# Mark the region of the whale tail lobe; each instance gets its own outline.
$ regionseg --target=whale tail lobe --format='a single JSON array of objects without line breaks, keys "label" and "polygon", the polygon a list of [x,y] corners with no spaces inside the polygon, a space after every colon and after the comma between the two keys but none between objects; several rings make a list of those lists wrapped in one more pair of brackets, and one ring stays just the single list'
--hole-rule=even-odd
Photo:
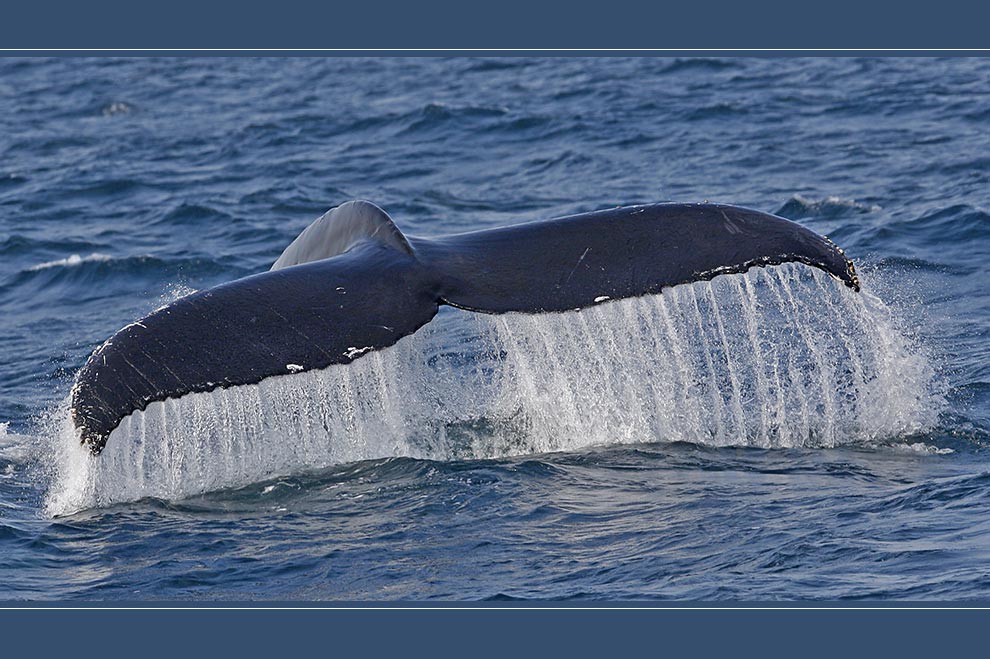
[{"label": "whale tail lobe", "polygon": [[799,262],[825,270],[855,290],[860,286],[852,263],[831,241],[789,220],[753,210],[724,205],[702,204],[656,204],[621,208],[422,241],[412,240],[417,252],[439,272],[444,285],[444,302],[465,309],[490,313],[517,312],[536,313],[580,309],[602,301],[656,293],[671,286],[712,278],[718,275],[744,272],[751,267]]}]

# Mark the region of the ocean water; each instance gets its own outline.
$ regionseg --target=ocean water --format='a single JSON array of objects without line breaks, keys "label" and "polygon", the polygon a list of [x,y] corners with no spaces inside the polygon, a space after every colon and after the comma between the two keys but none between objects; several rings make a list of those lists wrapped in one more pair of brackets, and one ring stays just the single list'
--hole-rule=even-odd
[{"label": "ocean water", "polygon": [[[990,193],[990,59],[401,58],[2,59],[0,70],[0,600],[986,600],[990,589]],[[836,241],[858,265],[865,287],[859,294],[800,264],[761,269],[563,314],[487,316],[447,309],[421,331],[347,366],[149,406],[126,421],[98,459],[79,448],[68,429],[66,398],[75,373],[95,347],[122,325],[181,295],[266,269],[301,230],[327,209],[354,197],[375,201],[410,235],[438,235],[635,203],[708,200],[747,206],[789,217]]]}]

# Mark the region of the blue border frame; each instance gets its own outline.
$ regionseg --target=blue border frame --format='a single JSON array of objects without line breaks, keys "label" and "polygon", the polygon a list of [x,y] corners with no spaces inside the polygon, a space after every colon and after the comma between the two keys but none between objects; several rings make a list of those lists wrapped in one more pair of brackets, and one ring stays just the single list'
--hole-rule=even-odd
[{"label": "blue border frame", "polygon": [[[514,2],[470,6],[462,2],[395,3],[391,9],[379,3],[314,4],[287,0],[276,4],[91,2],[87,3],[7,3],[0,26],[0,55],[348,55],[343,49],[382,49],[354,53],[399,55],[518,54],[588,55],[635,54],[632,48],[655,48],[642,54],[764,55],[990,55],[990,35],[978,5],[950,0],[917,10],[900,3],[887,6],[852,4],[735,3],[722,10],[705,2],[653,4],[627,2],[562,4],[558,7]],[[984,645],[981,633],[990,609],[980,604],[853,605],[836,603],[771,605],[633,604],[610,603],[595,607],[536,604],[370,605],[247,604],[238,609],[215,604],[175,605],[140,603],[133,605],[0,604],[0,637],[5,651],[49,655],[53,652],[125,651],[132,654],[190,651],[275,656],[303,652],[486,654],[569,654],[573,652],[622,657],[634,653],[689,655],[734,653],[745,647],[764,654],[813,655],[876,649],[886,656],[896,653],[952,655]],[[332,48],[336,50],[260,50],[287,47],[291,49]]]},{"label": "blue border frame", "polygon": [[450,609],[378,607],[362,608],[272,608],[128,609],[95,607],[84,609],[40,609],[0,610],[0,629],[6,649],[50,657],[52,652],[125,652],[129,655],[186,653],[277,657],[301,653],[357,653],[361,656],[403,655],[566,656],[573,654],[613,657],[664,655],[682,656],[737,655],[744,647],[765,656],[829,656],[862,655],[875,650],[880,656],[958,656],[983,639],[980,633],[990,614],[985,610],[949,608],[830,608],[786,607],[767,610],[728,608],[601,608],[469,607]]},{"label": "blue border frame", "polygon": [[180,49],[342,48],[401,49],[499,49],[598,48],[725,49],[723,53],[755,48],[818,49],[973,49],[990,46],[990,34],[981,4],[960,0],[921,4],[876,0],[797,4],[780,0],[737,1],[709,0],[651,3],[634,0],[613,0],[608,3],[504,0],[500,2],[468,3],[453,0],[317,2],[282,0],[277,3],[226,0],[151,2],[124,0],[91,0],[87,2],[43,1],[6,3],[0,23],[0,48],[37,49]]}]

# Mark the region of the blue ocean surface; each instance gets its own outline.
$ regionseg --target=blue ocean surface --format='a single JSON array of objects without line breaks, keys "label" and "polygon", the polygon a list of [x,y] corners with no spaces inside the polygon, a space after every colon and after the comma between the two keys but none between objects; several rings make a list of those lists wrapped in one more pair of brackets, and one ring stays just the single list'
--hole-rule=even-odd
[{"label": "blue ocean surface", "polygon": [[[990,60],[974,58],[240,58],[0,59],[0,600],[987,600],[990,586]],[[864,283],[861,294],[804,265],[762,268],[565,314],[488,316],[450,309],[404,342],[323,374],[300,374],[240,392],[184,398],[126,420],[98,458],[80,447],[68,423],[67,396],[77,369],[118,328],[185,294],[267,269],[299,232],[326,210],[352,198],[375,201],[409,234],[426,237],[654,201],[727,202],[782,215],[831,238],[855,261]]]}]

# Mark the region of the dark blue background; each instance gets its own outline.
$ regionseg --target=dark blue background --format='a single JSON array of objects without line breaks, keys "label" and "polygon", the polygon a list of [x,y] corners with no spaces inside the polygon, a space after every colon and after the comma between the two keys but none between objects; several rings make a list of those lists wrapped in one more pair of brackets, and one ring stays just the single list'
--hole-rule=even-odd
[{"label": "dark blue background", "polygon": [[523,48],[716,48],[725,50],[763,48],[835,49],[918,48],[950,49],[987,47],[984,7],[956,0],[938,3],[855,2],[807,3],[800,6],[778,0],[742,3],[702,1],[654,4],[622,0],[618,2],[511,2],[466,4],[447,0],[411,3],[391,2],[229,2],[149,4],[106,0],[86,3],[17,3],[8,7],[0,31],[0,48],[316,48]]},{"label": "dark blue background", "polygon": [[379,610],[101,611],[0,611],[0,624],[8,649],[24,652],[98,652],[104,656],[128,656],[137,650],[149,656],[218,652],[250,656],[343,652],[444,656],[492,656],[545,654],[587,656],[673,653],[694,656],[711,656],[752,652],[764,656],[791,656],[798,647],[804,656],[827,657],[874,652],[899,656],[966,655],[979,652],[979,634],[988,621],[986,611],[944,610],[532,610],[419,610]]}]

